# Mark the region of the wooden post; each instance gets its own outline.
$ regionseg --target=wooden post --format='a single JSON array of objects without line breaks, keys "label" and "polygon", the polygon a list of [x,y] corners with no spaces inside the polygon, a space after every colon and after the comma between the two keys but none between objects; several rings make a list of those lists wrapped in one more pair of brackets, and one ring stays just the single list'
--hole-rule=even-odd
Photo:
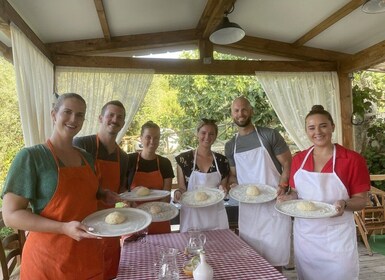
[{"label": "wooden post", "polygon": [[349,149],[354,149],[354,138],[353,127],[351,121],[352,112],[353,108],[352,87],[350,75],[349,73],[344,73],[338,72],[339,83],[340,95],[341,117],[342,129],[342,145]]}]

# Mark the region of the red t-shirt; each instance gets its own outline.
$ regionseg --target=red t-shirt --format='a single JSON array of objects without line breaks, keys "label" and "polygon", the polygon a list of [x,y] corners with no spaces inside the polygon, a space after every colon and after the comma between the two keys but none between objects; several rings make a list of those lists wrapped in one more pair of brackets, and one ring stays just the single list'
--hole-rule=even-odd
[{"label": "red t-shirt", "polygon": [[[357,152],[347,149],[340,145],[335,144],[336,150],[336,155],[335,172],[347,189],[349,196],[370,190],[370,178],[365,159]],[[305,158],[310,148],[301,152],[300,152],[294,156],[292,161],[290,178],[289,183],[291,187],[295,188],[294,175],[297,172]],[[303,168],[307,171],[314,171],[313,150],[307,159]],[[320,173],[332,173],[333,164],[332,157],[325,165]]]}]

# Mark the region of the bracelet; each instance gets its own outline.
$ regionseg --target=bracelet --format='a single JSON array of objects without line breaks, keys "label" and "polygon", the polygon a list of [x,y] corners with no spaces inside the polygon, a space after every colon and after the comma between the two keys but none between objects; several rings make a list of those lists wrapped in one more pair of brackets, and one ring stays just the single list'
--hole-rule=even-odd
[{"label": "bracelet", "polygon": [[344,207],[345,210],[347,207],[347,201],[345,200],[343,200],[345,204]]},{"label": "bracelet", "polygon": [[279,184],[278,187],[283,188],[285,192],[285,194],[290,194],[291,190],[291,189],[288,183],[282,183],[284,184]]},{"label": "bracelet", "polygon": [[176,189],[174,192],[174,193],[178,191],[178,192],[182,193],[183,192],[179,189]]}]

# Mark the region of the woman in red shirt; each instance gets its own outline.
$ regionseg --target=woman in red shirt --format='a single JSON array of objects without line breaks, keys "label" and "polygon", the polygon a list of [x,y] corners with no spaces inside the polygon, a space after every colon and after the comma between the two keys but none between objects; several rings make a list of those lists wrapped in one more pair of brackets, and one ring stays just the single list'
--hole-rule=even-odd
[{"label": "woman in red shirt", "polygon": [[278,202],[290,199],[299,199],[320,201],[332,204],[336,207],[337,213],[334,217],[317,219],[311,219],[295,218],[294,225],[294,248],[296,267],[299,279],[358,279],[359,271],[356,232],[353,216],[353,212],[362,209],[366,205],[367,192],[370,188],[370,179],[365,160],[362,156],[337,144],[332,143],[332,134],[335,128],[334,122],[330,114],[320,105],[315,105],[306,117],[305,124],[307,136],[314,145],[308,149],[299,153],[293,157],[290,180],[290,186],[295,190],[288,195],[279,195]]}]

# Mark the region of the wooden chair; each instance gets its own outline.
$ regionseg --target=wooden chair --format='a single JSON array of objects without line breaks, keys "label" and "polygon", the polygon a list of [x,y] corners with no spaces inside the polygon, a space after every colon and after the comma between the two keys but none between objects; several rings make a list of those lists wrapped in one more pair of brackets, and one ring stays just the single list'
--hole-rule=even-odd
[{"label": "wooden chair", "polygon": [[[368,240],[373,233],[376,232],[383,234],[385,227],[385,192],[376,188],[372,186],[368,198],[367,205],[363,210],[354,212],[354,217],[357,227],[359,233],[369,253],[369,255],[373,255],[372,251],[369,244]],[[385,180],[385,175],[370,175],[371,181]]]},{"label": "wooden chair", "polygon": [[[4,280],[15,279],[19,279],[19,272],[21,261],[21,255],[24,243],[25,243],[25,232],[21,230],[13,232],[1,240],[0,245],[0,259],[2,272]],[[2,217],[2,213],[0,211],[0,229],[6,228]]]}]

